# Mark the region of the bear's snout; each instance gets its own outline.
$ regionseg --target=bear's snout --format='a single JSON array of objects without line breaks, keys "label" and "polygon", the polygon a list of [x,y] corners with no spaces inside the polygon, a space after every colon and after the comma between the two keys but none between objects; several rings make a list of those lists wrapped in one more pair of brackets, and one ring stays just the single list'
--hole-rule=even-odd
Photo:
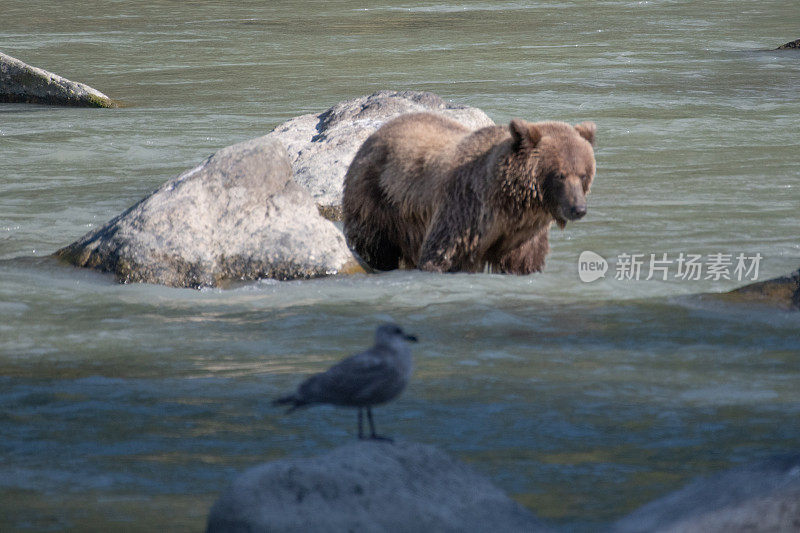
[{"label": "bear's snout", "polygon": [[579,203],[573,203],[562,205],[558,207],[556,219],[562,221],[562,224],[567,221],[574,221],[583,218],[587,212],[587,206],[585,202],[581,202]]},{"label": "bear's snout", "polygon": [[587,207],[586,196],[580,179],[573,176],[569,176],[552,188],[557,198],[557,210],[554,214],[556,219],[563,222],[570,221],[574,221],[584,217],[587,213]]},{"label": "bear's snout", "polygon": [[581,218],[586,215],[587,211],[587,207],[585,203],[574,205],[569,209],[569,214],[568,218],[571,220],[577,220]]}]

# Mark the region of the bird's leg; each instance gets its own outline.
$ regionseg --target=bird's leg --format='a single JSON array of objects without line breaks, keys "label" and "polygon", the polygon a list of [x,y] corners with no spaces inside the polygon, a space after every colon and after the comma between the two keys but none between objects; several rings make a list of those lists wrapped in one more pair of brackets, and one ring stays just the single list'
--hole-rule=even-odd
[{"label": "bird's leg", "polygon": [[377,435],[375,431],[374,423],[372,414],[370,406],[366,407],[368,421],[370,426],[371,434],[370,438],[373,440],[379,440],[391,442],[395,442],[391,438]]},{"label": "bird's leg", "polygon": [[362,440],[364,439],[363,432],[363,424],[362,417],[363,419],[362,409],[360,406],[358,409],[358,438]]}]

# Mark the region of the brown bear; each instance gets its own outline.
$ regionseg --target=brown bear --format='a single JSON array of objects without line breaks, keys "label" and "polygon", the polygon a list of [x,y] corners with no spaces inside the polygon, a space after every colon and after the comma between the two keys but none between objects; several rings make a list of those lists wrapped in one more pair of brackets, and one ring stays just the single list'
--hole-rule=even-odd
[{"label": "brown bear", "polygon": [[595,174],[594,143],[596,125],[588,121],[574,126],[561,122],[531,123],[514,118],[508,126],[490,126],[473,131],[450,119],[433,113],[412,113],[389,121],[367,139],[358,151],[345,176],[343,201],[344,231],[349,245],[371,268],[390,271],[401,266],[439,272],[482,272],[487,265],[495,272],[526,274],[541,271],[549,249],[548,232],[553,220],[562,228],[568,222],[586,215],[586,196]]}]

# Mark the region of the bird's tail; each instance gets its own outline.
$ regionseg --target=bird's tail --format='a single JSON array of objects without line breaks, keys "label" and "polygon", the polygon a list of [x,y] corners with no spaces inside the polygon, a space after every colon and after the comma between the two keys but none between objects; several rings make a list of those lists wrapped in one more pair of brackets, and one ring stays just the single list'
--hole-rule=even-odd
[{"label": "bird's tail", "polygon": [[278,398],[272,401],[273,406],[289,405],[290,406],[285,413],[286,414],[292,413],[295,410],[308,404],[309,402],[306,401],[293,394],[294,395],[290,395]]}]

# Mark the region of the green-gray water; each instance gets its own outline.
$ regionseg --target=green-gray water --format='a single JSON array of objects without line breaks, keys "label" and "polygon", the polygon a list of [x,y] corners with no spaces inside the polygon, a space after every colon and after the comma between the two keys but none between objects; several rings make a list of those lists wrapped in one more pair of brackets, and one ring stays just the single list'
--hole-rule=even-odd
[{"label": "green-gray water", "polygon": [[[699,254],[760,255],[759,280],[787,273],[798,268],[800,53],[765,51],[799,37],[800,5],[795,2],[473,2],[445,3],[269,2],[42,2],[3,0],[0,51],[94,87],[125,104],[119,109],[99,110],[0,104],[0,529],[200,530],[214,496],[240,471],[267,459],[320,453],[354,438],[355,413],[322,407],[283,417],[268,400],[294,387],[301,377],[369,344],[375,323],[392,318],[418,336],[415,379],[401,399],[375,412],[380,430],[399,438],[434,444],[472,465],[537,514],[570,531],[593,530],[698,475],[798,447],[800,406],[800,315],[764,308],[730,305],[697,294],[729,291],[749,280],[681,280],[673,263],[667,279],[635,280],[613,280],[620,254]],[[439,275],[410,272],[286,283],[260,282],[228,290],[191,291],[143,285],[118,286],[107,276],[59,265],[47,255],[116,215],[157,186],[225,145],[264,134],[281,121],[382,89],[426,90],[483,109],[499,124],[513,117],[598,122],[597,174],[586,219],[554,233],[546,272],[535,276]],[[589,249],[612,261],[605,279],[585,284],[578,279],[578,255]]]}]

